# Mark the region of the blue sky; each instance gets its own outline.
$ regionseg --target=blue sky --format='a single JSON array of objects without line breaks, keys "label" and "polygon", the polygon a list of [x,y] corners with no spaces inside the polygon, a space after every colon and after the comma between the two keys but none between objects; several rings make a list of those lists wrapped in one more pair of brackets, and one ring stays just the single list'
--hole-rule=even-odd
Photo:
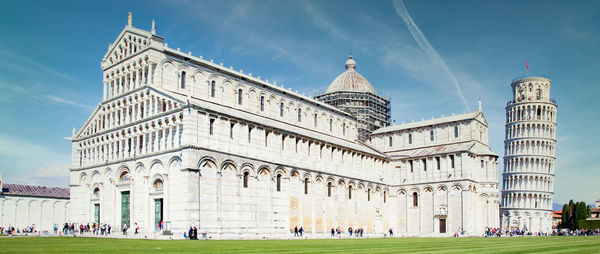
[{"label": "blue sky", "polygon": [[[415,38],[391,1],[66,1],[0,1],[0,120],[0,168],[5,182],[67,186],[71,144],[63,138],[70,136],[73,127],[80,128],[102,97],[100,60],[127,22],[127,11],[133,12],[133,26],[149,30],[152,18],[156,20],[158,34],[164,37],[169,46],[249,72],[307,94],[323,89],[344,69],[343,63],[351,52],[358,64],[357,70],[378,89],[392,98],[392,118],[398,123],[431,118],[475,109],[480,98],[489,124],[490,145],[495,153],[503,156],[504,108],[511,95],[510,80],[525,73],[525,60],[529,60],[530,74],[547,74],[553,81],[551,93],[558,103],[557,175],[555,185],[555,202],[561,203],[573,199],[590,202],[600,197],[597,157],[600,153],[598,129],[600,103],[596,98],[600,88],[596,74],[599,69],[600,1],[405,1],[404,6],[430,47],[421,47]],[[465,97],[460,97],[451,75]]]}]

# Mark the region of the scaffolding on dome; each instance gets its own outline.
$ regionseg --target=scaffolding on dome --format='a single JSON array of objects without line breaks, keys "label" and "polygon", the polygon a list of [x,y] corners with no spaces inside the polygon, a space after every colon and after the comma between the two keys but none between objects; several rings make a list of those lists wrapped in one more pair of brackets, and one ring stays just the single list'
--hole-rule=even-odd
[{"label": "scaffolding on dome", "polygon": [[370,93],[346,91],[336,91],[336,92],[321,94],[314,97],[315,99],[333,106],[350,114],[356,117],[359,124],[358,127],[358,137],[360,141],[365,141],[370,133],[375,130],[390,125],[391,113],[390,97],[386,98]]}]

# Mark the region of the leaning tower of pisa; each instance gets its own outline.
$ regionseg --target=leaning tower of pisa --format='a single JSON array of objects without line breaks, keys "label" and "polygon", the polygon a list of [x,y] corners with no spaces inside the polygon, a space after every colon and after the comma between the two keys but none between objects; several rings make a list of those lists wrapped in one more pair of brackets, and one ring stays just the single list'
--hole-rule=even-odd
[{"label": "leaning tower of pisa", "polygon": [[511,84],[513,97],[507,104],[506,109],[505,153],[504,161],[501,215],[501,225],[504,230],[517,228],[531,232],[548,232],[552,230],[552,217],[553,187],[555,171],[556,125],[557,104],[550,97],[551,80],[543,77],[527,77],[514,79]]}]

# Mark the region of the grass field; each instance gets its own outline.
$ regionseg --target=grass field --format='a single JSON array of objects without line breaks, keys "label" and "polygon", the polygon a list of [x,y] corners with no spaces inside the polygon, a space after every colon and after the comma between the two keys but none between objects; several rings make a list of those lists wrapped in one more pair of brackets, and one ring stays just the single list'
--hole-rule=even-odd
[{"label": "grass field", "polygon": [[183,240],[142,240],[70,237],[55,238],[49,237],[1,237],[0,242],[0,253],[106,253],[244,253],[407,253],[545,253],[600,253],[600,237],[544,237],[500,238],[411,238],[379,239],[342,239],[320,240],[226,240],[195,241]]}]

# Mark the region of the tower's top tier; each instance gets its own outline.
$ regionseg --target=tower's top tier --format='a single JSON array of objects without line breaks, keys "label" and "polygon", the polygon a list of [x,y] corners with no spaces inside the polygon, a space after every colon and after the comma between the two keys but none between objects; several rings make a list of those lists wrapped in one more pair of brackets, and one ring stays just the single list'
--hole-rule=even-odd
[{"label": "tower's top tier", "polygon": [[513,103],[528,102],[553,102],[550,98],[550,90],[552,81],[548,78],[542,77],[526,77],[514,80],[511,84],[513,95]]}]

